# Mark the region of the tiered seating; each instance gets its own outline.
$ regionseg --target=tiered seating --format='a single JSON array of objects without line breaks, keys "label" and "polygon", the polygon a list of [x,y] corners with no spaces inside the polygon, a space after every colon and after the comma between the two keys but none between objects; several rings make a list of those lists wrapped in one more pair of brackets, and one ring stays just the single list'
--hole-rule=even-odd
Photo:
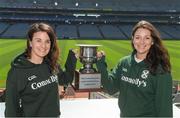
[{"label": "tiered seating", "polygon": [[8,24],[6,23],[0,23],[0,33],[1,35],[6,28],[7,28]]},{"label": "tiered seating", "polygon": [[25,23],[19,23],[15,24],[11,25],[11,26],[7,31],[3,33],[1,37],[10,38],[8,37],[17,38],[25,38],[26,36],[27,31],[29,27],[29,25]]},{"label": "tiered seating", "polygon": [[119,27],[125,34],[129,39],[131,38],[132,28],[133,30],[133,25],[132,24],[129,24],[125,25],[119,25]]},{"label": "tiered seating", "polygon": [[[0,23],[0,37],[4,38],[11,37],[21,37],[21,38],[25,37],[26,32],[28,28],[28,23],[33,22],[50,22],[53,26],[53,24],[57,24],[55,28],[59,38],[80,38],[85,39],[92,38],[96,38],[103,39],[101,38],[110,39],[126,39],[131,37],[131,32],[134,24],[141,20],[146,20],[156,24],[161,34],[164,39],[180,39],[180,28],[178,25],[174,25],[175,23],[178,24],[179,20],[179,16],[178,11],[180,11],[180,0],[150,0],[152,1],[140,0],[135,1],[133,0],[52,0],[54,1],[48,0],[1,0],[0,8],[2,8],[0,18],[0,22],[3,21],[3,23]],[[90,15],[95,14],[99,16],[87,16]],[[85,16],[76,16],[77,14],[83,15]],[[21,21],[26,22],[25,24],[21,23]],[[11,26],[12,23],[18,23]],[[4,21],[7,21],[6,26]],[[7,7],[9,9],[2,9]],[[97,12],[94,10],[98,10]]]},{"label": "tiered seating", "polygon": [[64,39],[71,38],[69,39],[74,38],[78,38],[77,34],[77,30],[75,25],[59,25],[56,27],[56,31],[58,38],[66,38]]},{"label": "tiered seating", "polygon": [[80,37],[83,38],[91,38],[89,39],[93,38],[97,38],[102,39],[102,35],[101,37],[99,30],[98,32],[98,29],[96,25],[89,25],[91,24],[87,25],[85,24],[83,25],[79,25],[79,29]]},{"label": "tiered seating", "polygon": [[[121,11],[170,11],[174,10],[176,11],[180,11],[180,4],[179,0],[149,0],[151,1],[143,0],[52,0],[22,0],[1,0],[0,8],[1,7],[16,7],[39,8],[57,8],[62,9],[60,8],[69,9],[99,9]],[[75,4],[78,3],[78,5]],[[163,2],[163,6],[162,4]]]},{"label": "tiered seating", "polygon": [[100,28],[102,32],[103,33],[105,38],[110,39],[126,39],[126,38],[118,28],[118,27],[111,25],[101,25]]},{"label": "tiered seating", "polygon": [[[172,35],[173,39],[179,39],[180,35],[180,32],[179,34],[180,30],[179,32],[175,27],[176,26],[170,25],[172,26],[166,26],[164,25],[160,27],[163,27],[161,28],[165,30],[169,32],[168,33]],[[169,30],[167,30],[167,29],[168,29]]]}]

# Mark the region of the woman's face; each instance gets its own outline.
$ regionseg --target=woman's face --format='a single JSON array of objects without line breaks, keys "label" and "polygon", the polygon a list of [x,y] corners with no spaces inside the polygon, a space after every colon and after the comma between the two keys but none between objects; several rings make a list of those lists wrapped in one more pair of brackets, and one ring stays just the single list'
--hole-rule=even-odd
[{"label": "woman's face", "polygon": [[32,40],[31,42],[30,40],[30,46],[32,47],[31,54],[31,58],[38,59],[42,59],[48,54],[50,49],[51,43],[50,39],[47,33],[45,32],[40,31],[35,33],[34,34]]},{"label": "woman's face", "polygon": [[139,57],[144,59],[149,51],[149,50],[151,46],[152,44],[153,46],[153,41],[151,36],[151,32],[147,29],[143,28],[138,28],[140,29],[137,29],[133,37],[133,43],[135,50],[136,48],[137,54],[136,54],[138,58],[139,55]]}]

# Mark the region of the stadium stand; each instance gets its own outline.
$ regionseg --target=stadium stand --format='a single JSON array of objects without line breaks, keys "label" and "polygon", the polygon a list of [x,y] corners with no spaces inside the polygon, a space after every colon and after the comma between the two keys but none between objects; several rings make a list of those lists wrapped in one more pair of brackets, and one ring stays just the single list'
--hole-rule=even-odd
[{"label": "stadium stand", "polygon": [[[5,7],[13,7],[17,8],[17,7],[36,8],[53,8],[62,9],[60,8],[67,9],[95,9],[104,10],[123,11],[130,11],[128,10],[135,11],[133,10],[140,11],[169,11],[174,10],[178,11],[180,10],[179,5],[179,1],[177,0],[153,0],[149,1],[145,0],[137,0],[139,1],[131,0],[42,0],[19,0],[1,0],[1,4],[0,6]],[[161,4],[164,3],[163,5]]]},{"label": "stadium stand", "polygon": [[84,25],[79,25],[79,29],[80,37],[83,38],[97,38],[102,39],[102,37],[99,31],[97,26],[96,25],[86,24],[82,24]]},{"label": "stadium stand", "polygon": [[118,26],[122,33],[123,31],[124,35],[128,38],[127,39],[131,38],[131,34],[133,26],[134,25],[129,24],[125,24],[123,25],[124,24]]},{"label": "stadium stand", "polygon": [[78,38],[77,34],[77,30],[76,25],[68,25],[64,24],[66,25],[59,25],[56,27],[56,31],[57,35],[59,38],[72,39],[77,39]]},{"label": "stadium stand", "polygon": [[9,38],[10,35],[11,37],[12,38],[25,38],[26,37],[26,33],[28,29],[29,25],[24,23],[18,23],[14,24],[11,24],[11,25],[8,30],[1,35],[2,37]]},{"label": "stadium stand", "polygon": [[[180,10],[180,0],[153,0],[149,1],[141,0],[136,1],[134,0],[42,0],[1,0],[0,9],[0,38],[24,38],[27,30],[28,25],[34,22],[46,22],[51,24],[54,26],[59,38],[78,39],[76,38],[83,39],[126,39],[131,37],[131,31],[134,24],[140,20],[147,20],[157,25],[157,26],[161,33],[163,39],[180,39],[180,33],[179,35],[180,25],[180,20],[179,16]],[[18,30],[18,34],[13,32],[14,29]]]},{"label": "stadium stand", "polygon": [[8,25],[9,24],[4,23],[0,23],[0,35],[5,31]]},{"label": "stadium stand", "polygon": [[[174,28],[171,24],[171,26],[165,25],[161,26],[158,27],[162,30],[160,31],[162,31],[169,35],[170,36],[172,36],[168,38],[172,39],[178,39],[179,35],[180,37],[179,33],[175,28],[175,26]],[[170,32],[167,32],[168,31]]]},{"label": "stadium stand", "polygon": [[126,37],[124,37],[124,36],[120,30],[115,26],[111,25],[101,25],[100,27],[102,32],[103,32],[105,38],[108,39],[119,39],[117,38],[122,39],[126,39]]}]

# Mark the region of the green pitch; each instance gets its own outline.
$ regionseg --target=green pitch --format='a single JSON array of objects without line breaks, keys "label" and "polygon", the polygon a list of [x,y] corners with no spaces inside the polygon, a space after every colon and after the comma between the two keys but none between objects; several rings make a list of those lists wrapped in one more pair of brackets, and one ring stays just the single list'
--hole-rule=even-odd
[{"label": "green pitch", "polygon": [[[59,40],[58,42],[60,49],[61,54],[60,59],[60,63],[64,68],[64,64],[66,60],[68,51],[70,49],[78,49],[80,48],[75,45],[78,44],[94,44],[103,45],[99,47],[98,50],[104,50],[106,53],[106,58],[109,70],[114,67],[120,58],[122,57],[130,54],[132,50],[131,45],[129,40]],[[15,39],[9,40],[11,39],[0,39],[0,87],[5,87],[5,83],[8,71],[10,67],[10,64],[14,57],[23,52],[26,46],[26,40],[21,40]],[[172,70],[173,79],[176,80],[180,80],[180,72],[178,72],[180,69],[180,41],[168,40],[169,41],[164,41],[164,43],[168,49],[171,58]],[[82,66],[78,60],[77,69],[78,69]]]}]

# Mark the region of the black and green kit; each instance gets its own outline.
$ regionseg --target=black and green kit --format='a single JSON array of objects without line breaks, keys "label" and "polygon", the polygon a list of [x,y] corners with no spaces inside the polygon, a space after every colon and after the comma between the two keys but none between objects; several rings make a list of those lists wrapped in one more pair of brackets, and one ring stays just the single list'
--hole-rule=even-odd
[{"label": "black and green kit", "polygon": [[27,58],[24,53],[20,55],[12,62],[10,72],[9,70],[6,87],[5,114],[6,117],[16,117],[20,116],[27,117],[58,117],[60,114],[59,102],[58,87],[59,84],[63,85],[67,85],[68,83],[72,82],[73,78],[73,74],[75,69],[76,62],[76,58],[73,52],[70,49],[66,62],[65,66],[65,70],[62,70],[59,66],[59,72],[56,74],[52,72],[51,71],[48,61],[45,58],[44,61],[40,64],[34,64],[27,60]]},{"label": "black and green kit", "polygon": [[151,74],[145,61],[140,61],[142,62],[137,63],[134,58],[134,53],[132,53],[132,55],[127,56],[121,59],[115,68],[110,72],[107,71],[107,65],[105,62],[105,57],[101,58],[102,59],[97,62],[97,67],[100,72],[101,72],[102,76],[102,84],[106,91],[111,94],[118,92],[120,93],[119,95],[118,102],[120,110],[120,116],[123,117],[172,117],[172,78],[170,73],[166,72],[163,71],[161,66],[158,66],[158,68],[156,74]]}]

